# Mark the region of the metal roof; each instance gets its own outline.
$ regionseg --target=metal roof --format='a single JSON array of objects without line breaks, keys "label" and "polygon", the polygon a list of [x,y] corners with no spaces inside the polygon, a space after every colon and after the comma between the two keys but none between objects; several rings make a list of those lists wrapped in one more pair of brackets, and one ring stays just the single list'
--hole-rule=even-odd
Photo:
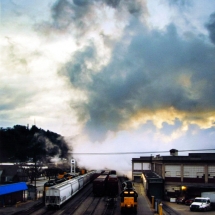
[{"label": "metal roof", "polygon": [[3,185],[0,186],[0,195],[2,195],[15,192],[19,191],[26,190],[28,189],[26,183],[24,182],[18,182],[20,183],[16,183]]}]

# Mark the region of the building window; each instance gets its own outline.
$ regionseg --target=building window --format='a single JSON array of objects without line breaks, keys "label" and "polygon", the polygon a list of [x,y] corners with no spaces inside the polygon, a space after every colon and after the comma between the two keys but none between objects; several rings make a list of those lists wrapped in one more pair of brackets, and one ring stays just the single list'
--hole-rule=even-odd
[{"label": "building window", "polygon": [[208,174],[209,178],[215,178],[215,166],[210,166],[212,165],[208,166]]},{"label": "building window", "polygon": [[141,167],[141,163],[134,163],[134,170],[142,170]]},{"label": "building window", "polygon": [[171,172],[170,171],[166,171],[165,173],[165,177],[171,177]]},{"label": "building window", "polygon": [[184,177],[195,178],[199,177],[200,178],[204,176],[204,166],[191,166],[185,165],[184,168]]},{"label": "building window", "polygon": [[181,169],[180,165],[166,165],[165,168],[165,177],[181,177]]}]

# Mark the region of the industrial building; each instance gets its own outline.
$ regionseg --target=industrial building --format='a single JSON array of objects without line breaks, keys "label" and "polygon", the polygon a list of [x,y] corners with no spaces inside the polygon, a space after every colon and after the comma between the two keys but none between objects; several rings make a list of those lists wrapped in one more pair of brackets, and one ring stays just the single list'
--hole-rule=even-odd
[{"label": "industrial building", "polygon": [[[189,153],[188,156],[182,156],[178,155],[178,150],[174,149],[170,149],[170,155],[164,156],[156,155],[155,157],[153,156],[134,158],[132,160],[132,178],[135,182],[141,180],[143,183],[146,191],[149,196],[155,195],[155,197],[164,199],[168,200],[170,198],[181,196],[195,197],[201,195],[201,192],[210,191],[215,191],[215,153]],[[156,191],[153,190],[156,185],[157,187]],[[154,186],[149,186],[153,182]]]}]

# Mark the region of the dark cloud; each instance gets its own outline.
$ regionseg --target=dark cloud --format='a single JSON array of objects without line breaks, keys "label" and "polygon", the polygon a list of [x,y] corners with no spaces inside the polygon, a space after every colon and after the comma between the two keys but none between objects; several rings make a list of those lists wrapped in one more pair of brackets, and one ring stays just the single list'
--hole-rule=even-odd
[{"label": "dark cloud", "polygon": [[117,7],[119,5],[120,1],[121,0],[105,0],[106,4],[112,7]]},{"label": "dark cloud", "polygon": [[[215,52],[214,48],[208,45],[198,38],[193,38],[188,40],[184,40],[178,36],[176,29],[174,25],[170,25],[165,32],[153,31],[149,31],[137,21],[135,27],[125,29],[124,35],[121,39],[114,47],[110,63],[97,73],[87,69],[86,62],[90,60],[94,63],[96,55],[94,43],[88,46],[83,50],[76,53],[71,61],[65,67],[67,74],[70,78],[72,85],[88,93],[88,102],[80,105],[82,108],[81,114],[88,112],[90,118],[86,125],[86,129],[91,133],[103,135],[109,130],[115,130],[119,129],[121,123],[125,123],[134,113],[142,109],[159,110],[160,108],[173,107],[178,110],[188,112],[203,111],[207,111],[215,108],[215,99],[214,94],[215,90],[214,81],[214,72],[215,64],[214,60]],[[183,77],[188,79],[189,85],[184,85],[180,78]],[[128,32],[133,31],[132,35]],[[129,44],[125,41],[130,41]]]},{"label": "dark cloud", "polygon": [[210,19],[208,23],[206,25],[207,30],[208,28],[210,38],[212,43],[215,44],[215,13],[214,13],[210,15]]},{"label": "dark cloud", "polygon": [[87,6],[85,5],[89,4],[91,3],[87,0],[73,0],[74,4],[78,5],[79,6]]},{"label": "dark cloud", "polygon": [[104,18],[102,14],[95,13],[95,8],[97,11],[103,9],[103,6],[110,7],[115,9],[115,15],[116,23],[121,18],[126,11],[135,16],[140,15],[143,11],[145,14],[146,9],[141,6],[141,1],[137,0],[94,0],[90,1],[84,0],[58,0],[51,6],[51,16],[52,20],[48,22],[46,21],[35,25],[35,29],[39,32],[43,32],[45,35],[55,33],[65,33],[65,31],[69,32],[74,35],[79,39],[88,33],[86,32],[94,31],[96,30],[101,31],[100,27],[101,23],[99,22]]},{"label": "dark cloud", "polygon": [[66,64],[65,69],[64,68],[65,73],[69,75],[72,85],[77,88],[81,86],[81,87],[88,86],[90,80],[89,79],[91,76],[93,72],[92,70],[88,69],[87,64],[87,62],[91,61],[96,58],[96,50],[94,46],[90,46],[90,45],[86,47],[84,48],[86,49],[76,52],[72,61]]},{"label": "dark cloud", "polygon": [[170,4],[169,5],[173,6],[182,7],[189,5],[190,5],[190,2],[189,2],[185,0],[168,0],[166,1]]},{"label": "dark cloud", "polygon": [[[65,0],[58,0],[53,6],[51,12],[52,10],[52,17],[53,19],[52,28],[55,29],[63,30],[68,28],[70,26],[76,25],[76,27],[83,27],[83,22],[82,17],[87,14],[87,4],[84,4],[84,1],[77,1],[79,2],[78,4],[75,0],[74,2],[75,4],[72,3],[72,2]],[[79,6],[85,6],[85,8],[81,7]]]}]

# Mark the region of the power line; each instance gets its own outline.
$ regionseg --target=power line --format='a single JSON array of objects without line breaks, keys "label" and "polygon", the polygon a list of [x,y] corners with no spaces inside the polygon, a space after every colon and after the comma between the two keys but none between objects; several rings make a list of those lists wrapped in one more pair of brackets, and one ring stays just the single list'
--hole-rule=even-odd
[{"label": "power line", "polygon": [[[100,153],[92,152],[83,152],[77,153],[79,152],[75,153],[71,152],[71,154],[76,155],[118,155],[133,154],[146,154],[161,153],[169,153],[169,151],[149,151],[147,152],[103,152],[105,153],[99,152]],[[178,152],[189,152],[193,151],[191,152],[198,151],[215,151],[215,149],[197,149],[195,150],[178,150]]]}]

